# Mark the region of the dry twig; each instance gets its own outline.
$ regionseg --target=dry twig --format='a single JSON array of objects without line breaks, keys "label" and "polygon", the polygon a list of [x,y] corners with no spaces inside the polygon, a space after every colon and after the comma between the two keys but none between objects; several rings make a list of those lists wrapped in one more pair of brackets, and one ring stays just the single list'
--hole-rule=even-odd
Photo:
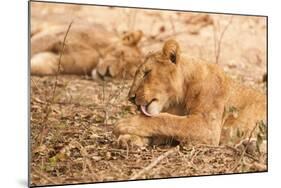
[{"label": "dry twig", "polygon": [[58,74],[60,73],[61,67],[61,59],[64,52],[65,47],[66,43],[66,39],[72,25],[73,21],[69,24],[69,25],[67,29],[66,33],[64,37],[60,54],[59,59],[57,71],[55,75],[55,82],[52,93],[52,97],[51,97],[50,101],[47,102],[45,108],[45,115],[43,119],[41,124],[43,124],[41,134],[39,138],[39,146],[42,145],[44,136],[47,132],[46,131],[46,122],[48,119],[49,115],[51,111],[50,106],[54,103],[55,95],[57,87],[58,81]]},{"label": "dry twig", "polygon": [[33,167],[32,170],[33,173],[31,174],[37,174],[37,175],[41,177],[39,178],[45,179],[45,180],[53,185],[58,185],[59,183],[54,180],[53,179],[49,177],[45,174],[42,172],[41,172]]},{"label": "dry twig", "polygon": [[214,36],[214,46],[215,50],[214,48],[215,52],[215,63],[218,64],[219,62],[221,47],[222,40],[224,36],[225,33],[232,22],[233,18],[233,17],[232,15],[229,21],[225,27],[224,28],[220,35],[219,40],[217,36],[217,31],[216,26],[217,25],[213,24]]},{"label": "dry twig", "polygon": [[[259,159],[258,159],[252,155],[245,152],[244,155],[249,158],[257,162],[259,162]],[[224,147],[232,150],[238,153],[240,152],[242,152],[237,149],[237,148],[227,145]]]},{"label": "dry twig", "polygon": [[172,31],[173,34],[173,36],[176,32],[174,23],[172,17],[170,15],[169,19],[172,29],[173,33]]},{"label": "dry twig", "polygon": [[90,157],[86,149],[77,141],[73,140],[69,145],[70,147],[74,147],[73,146],[80,150],[80,152],[83,157],[83,172],[87,171],[86,170],[87,165],[88,167],[88,168],[91,174],[92,181],[99,181],[99,177],[94,173],[94,170],[92,166],[91,161],[89,158]]},{"label": "dry twig", "polygon": [[251,139],[255,130],[258,125],[257,123],[255,126],[251,131],[247,141],[247,144],[241,154],[241,155],[234,165],[234,168],[233,166],[232,171],[236,170],[243,158],[250,144]]},{"label": "dry twig", "polygon": [[164,159],[168,157],[171,154],[179,150],[179,147],[174,147],[176,148],[173,148],[169,150],[163,154],[158,157],[154,160],[147,166],[143,169],[131,177],[130,180],[138,179],[139,178],[146,173],[156,166],[156,165]]}]

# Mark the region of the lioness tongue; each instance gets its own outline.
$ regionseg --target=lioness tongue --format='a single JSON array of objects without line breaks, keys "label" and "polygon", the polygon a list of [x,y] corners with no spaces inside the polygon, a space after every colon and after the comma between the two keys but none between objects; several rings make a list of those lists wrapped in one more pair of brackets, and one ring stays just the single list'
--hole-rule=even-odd
[{"label": "lioness tongue", "polygon": [[153,115],[151,114],[146,111],[146,107],[142,105],[140,106],[141,108],[141,110],[144,115],[152,117],[151,116]]}]

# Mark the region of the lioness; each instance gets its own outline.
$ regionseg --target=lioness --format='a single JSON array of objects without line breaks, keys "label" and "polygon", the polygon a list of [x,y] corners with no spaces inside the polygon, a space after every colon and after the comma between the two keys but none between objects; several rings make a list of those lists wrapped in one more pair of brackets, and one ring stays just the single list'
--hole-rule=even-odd
[{"label": "lioness", "polygon": [[[137,46],[138,43],[142,37],[142,32],[138,31],[127,33],[123,36],[121,40],[115,37],[100,26],[88,26],[76,24],[74,22],[67,36],[65,48],[61,60],[60,73],[67,74],[83,74],[92,75],[94,79],[109,77],[133,77],[134,74],[138,65],[141,61],[141,52]],[[63,38],[65,37],[67,28],[60,26],[55,26],[38,32],[31,36],[31,75],[52,75],[56,74],[58,70],[59,58],[63,48],[62,47]]]},{"label": "lioness", "polygon": [[[157,52],[149,55],[137,71],[129,93],[129,100],[139,107],[142,113],[129,118],[120,120],[116,125],[113,133],[119,137],[119,142],[132,142],[137,145],[149,144],[150,138],[173,138],[179,141],[186,141],[192,144],[200,144],[217,145],[220,143],[224,143],[231,138],[231,130],[239,129],[240,132],[245,132],[244,137],[247,137],[260,120],[266,121],[266,98],[264,94],[242,85],[229,78],[217,64],[207,63],[197,59],[181,54],[179,44],[173,40],[169,40],[164,45],[162,51]],[[229,109],[236,109],[236,114],[229,113]]]}]

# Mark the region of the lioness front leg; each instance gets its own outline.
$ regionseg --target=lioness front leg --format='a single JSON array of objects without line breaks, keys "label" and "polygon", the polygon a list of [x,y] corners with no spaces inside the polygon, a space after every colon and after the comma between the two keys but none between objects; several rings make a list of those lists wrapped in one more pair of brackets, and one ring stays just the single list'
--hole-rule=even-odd
[{"label": "lioness front leg", "polygon": [[160,113],[158,116],[149,117],[142,115],[137,115],[130,118],[120,120],[116,125],[114,130],[114,134],[118,136],[126,134],[137,135],[141,137],[171,137],[176,139],[180,141],[184,140],[193,144],[203,144],[218,145],[220,137],[220,126],[219,121],[209,121],[207,118],[200,114],[197,114],[185,116],[178,116],[165,113]]}]

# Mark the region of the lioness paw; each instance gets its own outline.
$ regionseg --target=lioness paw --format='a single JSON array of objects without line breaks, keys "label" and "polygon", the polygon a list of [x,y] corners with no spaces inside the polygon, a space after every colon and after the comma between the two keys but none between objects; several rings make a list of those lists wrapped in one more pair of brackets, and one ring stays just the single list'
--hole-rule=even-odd
[{"label": "lioness paw", "polygon": [[117,136],[118,137],[120,135],[125,134],[129,134],[133,132],[132,128],[133,129],[134,129],[134,125],[130,119],[123,119],[119,121],[115,124],[115,127],[113,131],[113,134]]},{"label": "lioness paw", "polygon": [[117,122],[113,131],[113,135],[114,134],[118,137],[119,135],[126,134],[139,135],[137,136],[147,137],[151,136],[149,133],[149,131],[145,123],[149,123],[148,122],[144,122],[142,118],[138,116],[135,116],[130,118],[119,120],[121,121]]},{"label": "lioness paw", "polygon": [[149,139],[149,138],[137,136],[135,135],[123,134],[125,135],[120,135],[118,138],[117,142],[118,146],[122,148],[135,147],[141,148],[149,145],[150,140]]}]

